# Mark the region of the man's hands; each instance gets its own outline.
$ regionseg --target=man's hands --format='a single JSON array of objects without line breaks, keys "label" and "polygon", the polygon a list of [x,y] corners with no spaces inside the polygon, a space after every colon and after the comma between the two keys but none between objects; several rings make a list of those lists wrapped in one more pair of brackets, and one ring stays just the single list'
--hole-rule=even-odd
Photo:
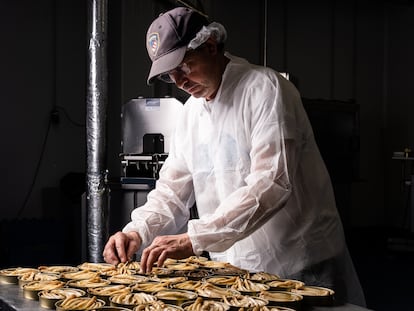
[{"label": "man's hands", "polygon": [[157,262],[158,267],[161,267],[167,258],[178,259],[182,259],[194,255],[192,244],[187,233],[182,233],[184,234],[175,235],[159,236],[154,239],[151,245],[144,249],[140,262],[141,266],[141,273],[150,273],[154,263]]},{"label": "man's hands", "polygon": [[[154,239],[151,245],[144,249],[140,262],[141,266],[141,273],[150,273],[155,262],[157,262],[157,266],[162,266],[164,262],[167,258],[178,259],[182,259],[194,255],[192,244],[187,233],[175,235],[159,236]],[[137,232],[130,232],[126,233],[118,232],[110,237],[104,249],[103,254],[104,260],[107,262],[115,265],[121,262],[131,261],[134,255],[138,250],[142,244],[142,240]]]},{"label": "man's hands", "polygon": [[126,262],[132,260],[133,256],[139,249],[142,243],[140,236],[137,232],[130,232],[126,233],[118,232],[110,237],[104,249],[103,254],[104,260],[108,263],[116,265],[121,262]]}]

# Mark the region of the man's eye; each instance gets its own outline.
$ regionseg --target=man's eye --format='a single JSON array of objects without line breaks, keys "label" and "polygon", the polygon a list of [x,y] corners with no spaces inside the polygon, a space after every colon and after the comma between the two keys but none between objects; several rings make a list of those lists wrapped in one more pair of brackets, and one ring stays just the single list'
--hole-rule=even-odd
[{"label": "man's eye", "polygon": [[186,64],[188,63],[184,63],[180,64],[177,68],[177,70],[179,70],[181,72],[185,74],[189,74],[191,71],[190,67]]}]

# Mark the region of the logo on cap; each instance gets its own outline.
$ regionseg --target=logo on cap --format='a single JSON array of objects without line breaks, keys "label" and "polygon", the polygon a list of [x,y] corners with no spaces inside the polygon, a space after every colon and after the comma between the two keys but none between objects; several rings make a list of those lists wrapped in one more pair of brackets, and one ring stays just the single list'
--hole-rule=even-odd
[{"label": "logo on cap", "polygon": [[149,35],[148,40],[148,44],[149,48],[153,55],[154,56],[156,55],[159,45],[159,37],[158,33],[153,33]]}]

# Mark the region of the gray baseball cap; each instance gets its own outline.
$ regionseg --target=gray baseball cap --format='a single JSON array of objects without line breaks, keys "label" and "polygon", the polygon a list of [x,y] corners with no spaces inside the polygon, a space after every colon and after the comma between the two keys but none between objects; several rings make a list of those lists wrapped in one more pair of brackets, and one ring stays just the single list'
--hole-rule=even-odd
[{"label": "gray baseball cap", "polygon": [[147,52],[152,62],[152,64],[147,81],[148,84],[152,84],[154,79],[159,75],[167,72],[177,67],[182,61],[187,50],[188,43],[193,39],[203,26],[208,25],[208,20],[200,14],[188,8],[182,7],[178,7],[162,14],[152,22],[147,32],[146,41]]}]

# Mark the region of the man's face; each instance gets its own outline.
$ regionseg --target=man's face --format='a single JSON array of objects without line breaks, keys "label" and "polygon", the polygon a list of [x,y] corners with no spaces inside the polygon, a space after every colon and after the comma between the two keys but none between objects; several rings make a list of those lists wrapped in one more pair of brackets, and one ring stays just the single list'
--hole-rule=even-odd
[{"label": "man's face", "polygon": [[177,87],[197,98],[202,97],[208,99],[208,100],[214,98],[220,85],[221,79],[221,73],[218,67],[216,46],[214,42],[208,41],[195,50],[191,50],[186,53],[182,62],[178,67],[168,73],[171,80],[175,83]]}]

